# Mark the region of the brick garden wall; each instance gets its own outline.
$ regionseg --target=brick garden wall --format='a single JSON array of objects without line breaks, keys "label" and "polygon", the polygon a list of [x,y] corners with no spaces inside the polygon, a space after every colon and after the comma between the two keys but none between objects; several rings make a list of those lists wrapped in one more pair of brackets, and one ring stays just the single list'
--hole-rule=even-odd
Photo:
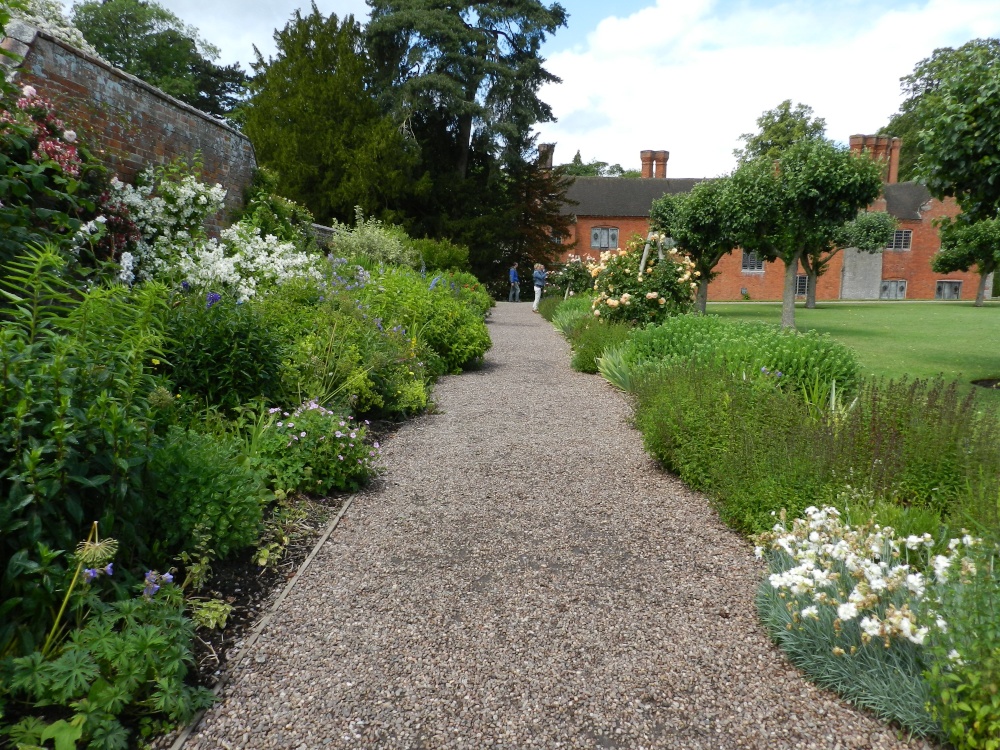
[{"label": "brick garden wall", "polygon": [[210,184],[220,183],[228,191],[224,213],[211,222],[217,230],[241,204],[243,190],[249,184],[256,162],[252,145],[247,137],[225,124],[142,81],[21,22],[13,22],[7,26],[3,47],[24,58],[16,68],[17,84],[34,86],[39,94],[51,100],[65,121],[77,131],[82,142],[124,182],[133,182],[137,174],[150,165],[164,165],[178,157],[190,159],[199,151],[203,162],[203,179]]}]

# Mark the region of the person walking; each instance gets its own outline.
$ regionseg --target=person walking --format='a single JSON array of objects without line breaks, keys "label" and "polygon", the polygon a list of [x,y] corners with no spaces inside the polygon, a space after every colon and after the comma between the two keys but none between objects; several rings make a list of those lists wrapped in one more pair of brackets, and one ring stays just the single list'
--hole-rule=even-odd
[{"label": "person walking", "polygon": [[515,261],[511,266],[509,270],[510,289],[508,302],[520,302],[519,296],[520,292],[519,287],[519,277],[517,269],[518,265]]},{"label": "person walking", "polygon": [[533,279],[535,295],[533,306],[533,312],[538,313],[538,309],[547,277],[547,273],[543,264],[536,262],[533,272]]}]

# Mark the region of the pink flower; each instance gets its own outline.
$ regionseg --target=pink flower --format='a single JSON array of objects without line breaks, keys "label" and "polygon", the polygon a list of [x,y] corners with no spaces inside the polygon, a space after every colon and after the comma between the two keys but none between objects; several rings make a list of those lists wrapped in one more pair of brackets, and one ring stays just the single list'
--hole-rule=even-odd
[{"label": "pink flower", "polygon": [[68,143],[74,143],[77,138],[77,133],[73,130],[66,130],[63,134],[63,139]]},{"label": "pink flower", "polygon": [[30,85],[23,86],[22,92],[25,97],[32,97],[36,95],[38,91],[34,87]]}]

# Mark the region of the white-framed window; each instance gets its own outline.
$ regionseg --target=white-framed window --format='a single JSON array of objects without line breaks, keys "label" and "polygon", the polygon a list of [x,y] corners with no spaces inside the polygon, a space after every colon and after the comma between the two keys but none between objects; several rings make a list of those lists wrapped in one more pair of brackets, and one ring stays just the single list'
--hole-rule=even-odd
[{"label": "white-framed window", "polygon": [[940,300],[961,300],[961,295],[962,281],[952,280],[942,280],[936,282],[935,299]]},{"label": "white-framed window", "polygon": [[746,273],[762,273],[764,270],[764,260],[755,252],[748,252],[744,250],[742,256],[742,271]]},{"label": "white-framed window", "polygon": [[912,230],[895,230],[892,238],[885,248],[889,250],[910,250],[912,243]]},{"label": "white-framed window", "polygon": [[804,297],[807,295],[808,283],[808,276],[805,274],[799,274],[796,276],[795,287],[795,295],[798,297]]},{"label": "white-framed window", "polygon": [[618,248],[619,234],[619,229],[616,227],[593,227],[591,230],[591,248],[605,250]]},{"label": "white-framed window", "polygon": [[891,300],[906,299],[906,280],[882,280],[880,290],[880,299]]}]

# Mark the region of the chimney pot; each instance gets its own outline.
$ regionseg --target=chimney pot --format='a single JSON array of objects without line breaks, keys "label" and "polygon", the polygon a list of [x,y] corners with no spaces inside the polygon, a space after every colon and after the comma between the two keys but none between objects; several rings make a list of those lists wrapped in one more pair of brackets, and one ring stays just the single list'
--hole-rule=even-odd
[{"label": "chimney pot", "polygon": [[666,178],[666,168],[669,157],[669,151],[656,151],[654,154],[655,177],[663,179]]},{"label": "chimney pot", "polygon": [[651,150],[644,150],[640,152],[641,168],[641,178],[653,178],[653,168],[654,152]]}]

